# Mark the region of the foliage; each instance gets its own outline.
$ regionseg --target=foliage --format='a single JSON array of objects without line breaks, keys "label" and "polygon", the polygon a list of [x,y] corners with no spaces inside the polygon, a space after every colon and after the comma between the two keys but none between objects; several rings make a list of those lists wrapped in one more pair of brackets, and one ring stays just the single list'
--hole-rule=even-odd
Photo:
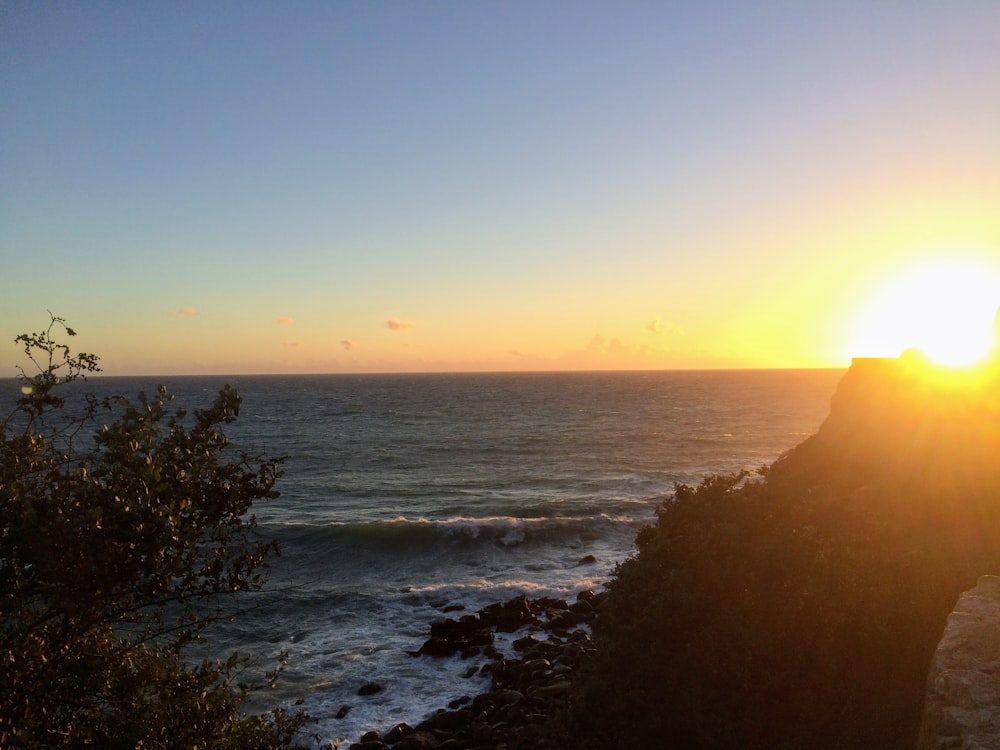
[{"label": "foliage", "polygon": [[188,416],[183,409],[171,409],[172,396],[161,386],[155,396],[99,401],[87,396],[80,414],[70,416],[61,387],[100,369],[96,355],[74,353],[52,336],[59,327],[72,337],[76,333],[54,316],[46,331],[16,337],[36,371],[21,371],[22,393],[12,414],[0,422],[0,724],[0,746],[94,745],[104,747],[276,747],[292,745],[306,717],[279,709],[266,716],[245,716],[240,710],[252,687],[240,683],[242,658],[190,662],[184,649],[199,639],[208,624],[226,613],[225,601],[236,593],[260,589],[266,557],[276,551],[274,544],[257,538],[252,503],[278,496],[273,486],[280,475],[280,462],[231,450],[221,428],[239,415],[240,396],[226,385],[210,407]]},{"label": "foliage", "polygon": [[[1000,443],[952,412],[929,416],[918,411],[910,420],[921,427],[886,437],[886,426],[837,425],[811,439],[757,477],[742,474],[707,478],[697,487],[681,485],[659,508],[655,523],[638,534],[636,554],[617,567],[595,631],[599,654],[577,699],[573,719],[576,736],[589,738],[592,747],[775,748],[912,747],[918,730],[928,664],[955,599],[982,574],[1000,572],[1000,488],[993,459]],[[985,418],[981,409],[972,409],[978,424]],[[974,452],[983,457],[975,465],[966,458]],[[944,471],[964,460],[961,472]],[[960,445],[958,434],[974,436]]]}]

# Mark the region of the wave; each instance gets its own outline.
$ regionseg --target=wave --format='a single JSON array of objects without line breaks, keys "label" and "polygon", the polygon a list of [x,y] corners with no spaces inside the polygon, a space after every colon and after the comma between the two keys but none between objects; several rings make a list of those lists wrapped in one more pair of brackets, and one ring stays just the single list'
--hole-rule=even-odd
[{"label": "wave", "polygon": [[593,515],[524,517],[502,516],[473,517],[457,516],[441,519],[397,517],[391,519],[351,522],[272,521],[260,524],[264,533],[277,536],[280,542],[314,547],[331,545],[412,552],[414,547],[431,548],[442,545],[453,547],[488,545],[504,548],[538,544],[549,545],[574,541],[591,541],[625,533],[632,534],[645,520],[632,515],[615,515],[603,513]]}]

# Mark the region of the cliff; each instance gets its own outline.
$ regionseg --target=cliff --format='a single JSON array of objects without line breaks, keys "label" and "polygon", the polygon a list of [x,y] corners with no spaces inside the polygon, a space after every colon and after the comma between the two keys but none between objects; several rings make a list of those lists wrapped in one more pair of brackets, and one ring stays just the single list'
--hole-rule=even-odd
[{"label": "cliff", "polygon": [[996,361],[971,371],[953,371],[935,366],[912,353],[899,358],[856,358],[842,379],[831,401],[830,413],[818,431],[774,466],[779,473],[792,474],[811,487],[829,482],[842,486],[876,485],[907,493],[910,499],[919,498],[932,489],[956,498],[970,494],[980,496],[1000,486],[1000,367]]},{"label": "cliff", "polygon": [[[808,464],[815,473],[818,461],[825,462],[824,472],[847,473],[879,488],[877,494],[897,495],[880,501],[914,517],[921,513],[953,548],[947,558],[963,574],[994,572],[998,546],[996,506],[1000,501],[1000,381],[997,367],[991,364],[974,372],[958,373],[939,370],[912,355],[897,359],[855,359],[832,398],[830,415],[816,436],[798,451],[799,470]],[[1000,747],[1000,578],[983,574],[976,586],[960,595],[930,662],[917,750]]]},{"label": "cliff", "polygon": [[[766,470],[763,481],[741,476],[707,478],[697,487],[681,486],[658,508],[656,522],[637,537],[637,554],[618,567],[594,630],[599,657],[573,720],[594,739],[584,747],[618,746],[741,748],[807,747],[828,750],[855,747],[913,750],[921,727],[930,666],[956,600],[984,574],[1000,574],[1000,367],[995,363],[971,372],[948,372],[909,354],[898,359],[856,359],[840,381],[821,429]],[[942,710],[936,726],[953,733],[956,712]]]}]

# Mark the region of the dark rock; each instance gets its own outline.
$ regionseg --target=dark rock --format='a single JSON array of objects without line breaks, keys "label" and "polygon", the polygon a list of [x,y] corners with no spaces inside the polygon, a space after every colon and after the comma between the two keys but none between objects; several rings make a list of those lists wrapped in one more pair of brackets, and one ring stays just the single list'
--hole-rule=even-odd
[{"label": "dark rock", "polygon": [[532,622],[534,618],[526,595],[521,595],[503,603],[494,604],[480,610],[479,614],[482,621],[491,625],[499,632],[511,633]]},{"label": "dark rock", "polygon": [[335,715],[335,719],[342,719],[346,717],[351,710],[351,706],[347,705],[342,705]]},{"label": "dark rock", "polygon": [[[463,672],[466,679],[481,674],[491,676],[491,689],[472,698],[463,697],[453,701],[405,735],[388,734],[385,739],[396,750],[467,750],[486,748],[513,750],[565,747],[566,742],[547,721],[565,707],[572,694],[573,675],[588,653],[594,650],[589,633],[578,626],[593,623],[601,595],[582,590],[570,606],[565,600],[549,598],[530,600],[523,596],[483,608],[475,615],[436,621],[431,625],[431,637],[417,654],[450,656],[485,651],[492,660],[481,667],[470,667]],[[507,658],[493,646],[494,631],[513,632],[526,626],[548,631],[544,640],[529,634],[512,642],[520,657]],[[476,638],[489,639],[489,644],[473,644]]]},{"label": "dark rock", "polygon": [[361,743],[382,742],[382,739],[378,732],[374,731],[367,731],[361,735],[360,740]]},{"label": "dark rock", "polygon": [[391,745],[396,743],[405,737],[413,733],[414,729],[408,723],[402,722],[397,724],[385,735],[384,740],[386,743]]},{"label": "dark rock", "polygon": [[465,615],[458,619],[450,619],[438,620],[431,623],[431,636],[449,639],[459,637],[466,637],[471,634],[482,628],[482,624],[477,616],[473,615]]},{"label": "dark rock", "polygon": [[526,651],[539,643],[538,639],[531,635],[513,641],[512,645],[515,650],[520,651]]},{"label": "dark rock", "polygon": [[358,690],[358,696],[369,696],[377,694],[384,690],[384,686],[376,683],[367,683]]},{"label": "dark rock", "polygon": [[510,689],[501,689],[480,694],[473,699],[473,710],[479,712],[489,707],[514,705],[520,702],[524,699],[524,694],[516,690]]},{"label": "dark rock", "polygon": [[568,693],[571,687],[571,683],[568,680],[562,679],[547,685],[537,688],[531,693],[532,697],[546,697],[562,696]]},{"label": "dark rock", "polygon": [[441,746],[442,742],[431,732],[418,729],[403,737],[393,746],[393,750],[439,750]]},{"label": "dark rock", "polygon": [[349,746],[349,750],[388,750],[388,746],[384,743],[380,741],[365,741],[358,743],[353,743]]},{"label": "dark rock", "polygon": [[447,656],[460,651],[467,657],[479,654],[479,647],[492,646],[494,639],[494,632],[475,615],[466,615],[457,620],[451,619],[438,620],[431,624],[431,636],[416,653],[433,656]]},{"label": "dark rock", "polygon": [[438,656],[448,656],[454,653],[455,649],[453,645],[448,639],[435,637],[430,637],[417,652],[408,652],[415,656],[419,655]]},{"label": "dark rock", "polygon": [[450,730],[467,726],[472,722],[474,715],[471,710],[465,708],[452,711],[439,711],[428,718],[422,725],[433,730],[439,729]]}]

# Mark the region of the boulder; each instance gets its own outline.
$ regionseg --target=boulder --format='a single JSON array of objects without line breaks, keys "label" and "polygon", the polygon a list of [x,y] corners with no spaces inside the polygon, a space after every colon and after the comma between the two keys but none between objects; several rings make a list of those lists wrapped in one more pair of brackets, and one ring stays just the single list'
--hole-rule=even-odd
[{"label": "boulder", "polygon": [[436,750],[441,747],[442,742],[431,732],[418,729],[406,735],[393,745],[393,750]]},{"label": "boulder", "polygon": [[470,709],[463,708],[451,711],[442,710],[430,716],[422,725],[424,729],[454,730],[466,727],[472,722],[474,715]]},{"label": "boulder", "polygon": [[506,602],[493,604],[479,611],[480,620],[500,632],[511,633],[534,621],[534,617],[532,613],[530,604],[526,596],[522,594]]},{"label": "boulder", "polygon": [[917,746],[918,750],[938,750],[942,748],[1000,748],[1000,576],[982,576],[974,588],[962,594],[947,621],[942,638],[933,657],[928,675],[926,699]]},{"label": "boulder", "polygon": [[480,648],[492,646],[494,639],[494,632],[475,615],[466,615],[457,620],[451,619],[438,620],[432,623],[430,637],[415,655],[446,656],[459,652],[468,657],[480,653]]},{"label": "boulder", "polygon": [[404,722],[396,724],[396,725],[386,733],[384,740],[386,743],[391,745],[397,743],[405,737],[413,733],[414,729],[408,724]]}]

